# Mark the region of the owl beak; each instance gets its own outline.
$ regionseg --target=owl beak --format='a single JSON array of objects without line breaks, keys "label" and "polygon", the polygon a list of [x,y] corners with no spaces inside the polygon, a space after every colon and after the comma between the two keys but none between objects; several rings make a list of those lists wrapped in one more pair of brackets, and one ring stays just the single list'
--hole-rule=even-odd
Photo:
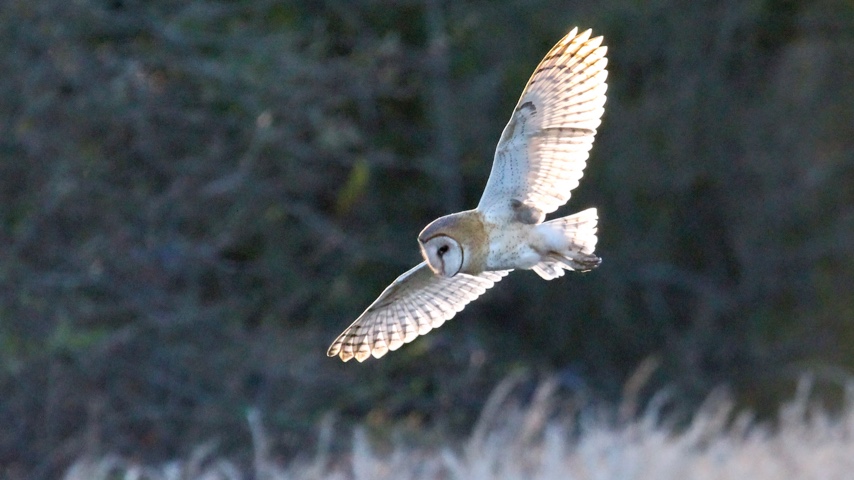
[{"label": "owl beak", "polygon": [[434,274],[439,275],[440,271],[435,268],[434,267],[429,260],[427,253],[424,247],[424,243],[422,241],[419,237],[419,247],[423,258],[428,267]]}]

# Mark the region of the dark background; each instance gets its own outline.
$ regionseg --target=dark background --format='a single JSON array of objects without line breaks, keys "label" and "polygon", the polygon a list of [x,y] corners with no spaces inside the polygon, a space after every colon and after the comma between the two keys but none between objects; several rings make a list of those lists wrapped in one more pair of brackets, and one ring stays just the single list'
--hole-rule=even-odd
[{"label": "dark background", "polygon": [[[320,417],[334,411],[343,437],[355,421],[380,430],[398,426],[450,436],[466,434],[494,384],[513,371],[559,376],[563,389],[606,401],[617,400],[629,374],[647,357],[661,361],[644,394],[667,388],[681,405],[694,405],[719,384],[733,389],[741,405],[766,413],[790,395],[797,376],[812,370],[831,401],[854,367],[854,3],[849,0],[597,1],[269,1],[3,0],[0,11],[0,476],[52,477],[80,455],[114,452],[153,462],[184,455],[201,442],[218,438],[221,454],[249,458],[248,407],[258,407],[283,459],[311,446]],[[379,360],[345,364],[324,355],[329,344],[396,276],[420,261],[415,237],[435,217],[476,205],[490,169],[494,146],[530,73],[549,48],[575,24],[606,36],[610,75],[606,111],[582,184],[559,214],[599,207],[601,268],[546,283],[531,272],[516,272],[440,329]]]}]

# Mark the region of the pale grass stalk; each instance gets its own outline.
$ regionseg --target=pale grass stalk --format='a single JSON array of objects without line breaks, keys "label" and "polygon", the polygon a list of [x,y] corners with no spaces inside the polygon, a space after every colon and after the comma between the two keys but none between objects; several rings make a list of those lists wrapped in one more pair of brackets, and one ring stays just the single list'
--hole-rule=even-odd
[{"label": "pale grass stalk", "polygon": [[248,479],[271,480],[300,479],[366,480],[396,479],[429,480],[531,479],[537,480],[725,480],[850,479],[854,470],[854,385],[846,388],[846,404],[837,415],[810,404],[811,380],[802,380],[794,399],[781,408],[776,424],[758,424],[750,413],[734,413],[734,404],[723,390],[712,394],[687,425],[677,428],[661,416],[661,406],[668,403],[669,394],[657,394],[647,405],[646,411],[630,419],[624,415],[636,405],[611,411],[584,409],[571,419],[554,415],[558,397],[554,380],[543,381],[524,406],[513,394],[523,377],[508,378],[496,388],[467,442],[415,448],[398,439],[383,443],[392,446],[388,452],[378,453],[365,427],[356,427],[349,453],[333,459],[329,451],[336,435],[333,415],[321,420],[317,452],[286,465],[277,464],[270,456],[269,440],[259,411],[251,411],[247,416],[255,454],[252,472],[241,471],[233,461],[217,457],[214,444],[202,445],[187,459],[156,466],[142,466],[115,455],[82,458],[67,469],[64,480],[217,480]]}]

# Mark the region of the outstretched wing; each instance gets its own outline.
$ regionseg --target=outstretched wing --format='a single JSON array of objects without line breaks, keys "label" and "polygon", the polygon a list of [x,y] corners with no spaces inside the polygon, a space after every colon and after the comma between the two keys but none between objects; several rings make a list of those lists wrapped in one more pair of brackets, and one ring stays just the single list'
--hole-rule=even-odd
[{"label": "outstretched wing", "polygon": [[451,278],[435,275],[424,261],[396,279],[330,346],[327,353],[329,357],[339,356],[345,362],[354,357],[361,363],[371,355],[378,358],[441,325],[507,275],[510,271],[489,271],[474,275],[460,273]]},{"label": "outstretched wing", "polygon": [[590,29],[576,36],[577,29],[572,29],[545,57],[533,73],[498,143],[492,169],[483,195],[477,208],[489,218],[506,218],[515,214],[521,205],[545,213],[551,213],[569,200],[571,190],[578,185],[604,109],[607,71],[606,47],[600,46],[603,37],[590,38]]}]

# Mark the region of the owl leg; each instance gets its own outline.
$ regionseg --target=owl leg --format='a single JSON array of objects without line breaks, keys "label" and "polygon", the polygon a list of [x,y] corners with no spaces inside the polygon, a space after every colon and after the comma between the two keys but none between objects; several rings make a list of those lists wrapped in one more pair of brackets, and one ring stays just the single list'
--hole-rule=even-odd
[{"label": "owl leg", "polygon": [[546,222],[535,227],[542,236],[545,249],[542,261],[533,267],[534,271],[544,279],[549,280],[564,275],[564,270],[585,271],[590,270],[596,267],[601,263],[601,259],[593,254],[597,240],[596,234],[598,217],[595,207],[569,216],[560,218]]}]

